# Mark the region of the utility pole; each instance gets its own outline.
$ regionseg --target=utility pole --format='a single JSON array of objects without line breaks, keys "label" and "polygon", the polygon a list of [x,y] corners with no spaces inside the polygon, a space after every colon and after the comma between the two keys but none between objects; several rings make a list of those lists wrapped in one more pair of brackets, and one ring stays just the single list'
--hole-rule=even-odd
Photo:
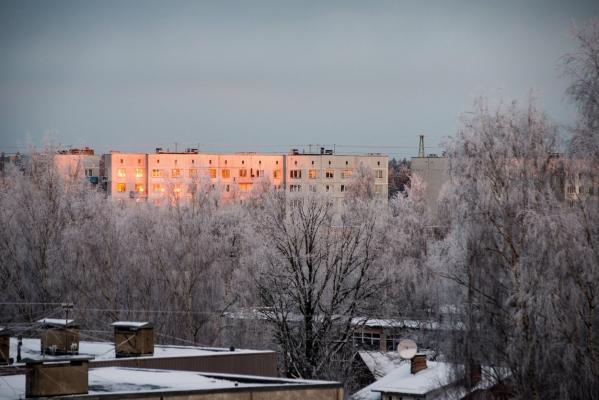
[{"label": "utility pole", "polygon": [[419,137],[419,146],[418,157],[422,157],[421,158],[425,157],[424,144],[424,136],[422,133]]}]

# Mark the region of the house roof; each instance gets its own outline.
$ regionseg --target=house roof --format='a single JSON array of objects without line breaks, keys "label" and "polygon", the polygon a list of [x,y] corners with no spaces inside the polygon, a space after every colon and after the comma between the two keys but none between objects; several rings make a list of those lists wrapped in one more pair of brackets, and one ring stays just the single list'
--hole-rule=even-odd
[{"label": "house roof", "polygon": [[146,322],[128,321],[117,321],[113,323],[110,326],[117,327],[138,328],[149,327],[151,326],[150,322]]},{"label": "house roof", "polygon": [[37,321],[37,322],[43,325],[54,326],[58,327],[73,326],[75,321],[72,319],[68,319],[48,318],[44,318]]}]

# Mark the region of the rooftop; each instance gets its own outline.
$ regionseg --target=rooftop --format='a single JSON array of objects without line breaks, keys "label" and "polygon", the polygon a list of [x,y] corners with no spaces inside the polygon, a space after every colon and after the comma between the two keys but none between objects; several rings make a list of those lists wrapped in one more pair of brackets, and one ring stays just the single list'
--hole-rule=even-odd
[{"label": "rooftop", "polygon": [[[234,349],[234,352],[229,349],[222,348],[187,346],[161,345],[154,346],[154,355],[150,355],[136,358],[158,358],[183,357],[206,356],[218,354],[263,353],[272,351],[260,350]],[[79,355],[93,356],[94,360],[106,360],[115,359],[114,342],[103,342],[81,341],[79,344]],[[21,355],[23,359],[28,358],[39,358],[41,346],[40,339],[34,338],[23,338],[22,343]],[[10,352],[11,356],[16,358],[17,350],[17,339],[11,336],[10,343]]]},{"label": "rooftop", "polygon": [[[218,374],[183,371],[144,369],[135,368],[109,367],[105,368],[90,368],[89,373],[89,390],[87,395],[69,396],[67,398],[85,398],[89,396],[113,398],[124,398],[129,394],[134,395],[144,393],[150,394],[159,392],[163,394],[166,392],[179,395],[201,394],[202,392],[243,391],[249,388],[271,388],[307,386],[329,387],[336,388],[339,384],[332,382],[284,379],[259,377],[243,375]],[[0,380],[0,400],[21,398],[25,398],[25,374],[4,376]]]}]

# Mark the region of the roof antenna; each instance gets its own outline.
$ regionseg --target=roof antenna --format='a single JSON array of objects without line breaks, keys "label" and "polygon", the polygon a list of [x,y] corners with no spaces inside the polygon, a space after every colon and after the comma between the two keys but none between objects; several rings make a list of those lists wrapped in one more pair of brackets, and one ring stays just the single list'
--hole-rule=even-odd
[{"label": "roof antenna", "polygon": [[419,146],[418,157],[425,157],[424,146],[424,135],[421,134],[419,137]]}]

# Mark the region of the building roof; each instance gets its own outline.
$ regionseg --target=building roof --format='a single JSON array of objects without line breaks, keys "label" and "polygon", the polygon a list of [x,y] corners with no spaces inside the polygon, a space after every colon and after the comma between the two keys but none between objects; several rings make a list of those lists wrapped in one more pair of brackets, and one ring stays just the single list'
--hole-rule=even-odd
[{"label": "building roof", "polygon": [[74,324],[74,320],[72,319],[68,319],[48,318],[44,318],[37,321],[37,322],[43,325],[54,326],[58,327],[73,326]]},{"label": "building roof", "polygon": [[[237,354],[244,353],[248,354],[255,353],[268,353],[273,352],[268,350],[259,350],[237,349],[233,350],[222,348],[187,346],[161,345],[155,345],[154,350],[154,354],[136,358],[160,358],[183,357],[208,356],[219,354]],[[95,360],[108,360],[115,359],[114,342],[102,342],[80,341],[79,346],[79,355],[93,356]],[[21,352],[22,358],[35,358],[39,356],[41,346],[40,339],[34,338],[23,338]],[[17,355],[17,339],[11,336],[10,345],[10,355]],[[127,357],[119,358],[121,361]]]},{"label": "building roof", "polygon": [[376,380],[380,379],[402,364],[406,363],[410,362],[401,358],[398,352],[363,351],[360,351],[358,354],[368,369]]},{"label": "building roof", "polygon": [[117,327],[138,328],[149,327],[151,326],[150,322],[145,322],[125,321],[117,321],[113,323],[110,326]]},{"label": "building roof", "polygon": [[[238,391],[251,388],[311,386],[318,387],[337,387],[341,385],[334,382],[298,380],[258,377],[243,375],[217,374],[182,371],[111,367],[104,368],[91,368],[89,372],[88,391],[87,395],[72,396],[76,398],[98,397],[121,398],[128,394],[155,393],[168,393],[184,395],[219,392],[220,391]],[[0,399],[5,400],[25,397],[25,374],[4,376],[0,380]]]},{"label": "building roof", "polygon": [[355,400],[377,400],[381,399],[381,392],[411,395],[424,395],[432,391],[439,389],[452,383],[452,364],[441,362],[427,361],[427,368],[415,374],[411,374],[411,366],[410,362],[402,363],[386,375],[372,384],[355,393],[352,397]]}]

